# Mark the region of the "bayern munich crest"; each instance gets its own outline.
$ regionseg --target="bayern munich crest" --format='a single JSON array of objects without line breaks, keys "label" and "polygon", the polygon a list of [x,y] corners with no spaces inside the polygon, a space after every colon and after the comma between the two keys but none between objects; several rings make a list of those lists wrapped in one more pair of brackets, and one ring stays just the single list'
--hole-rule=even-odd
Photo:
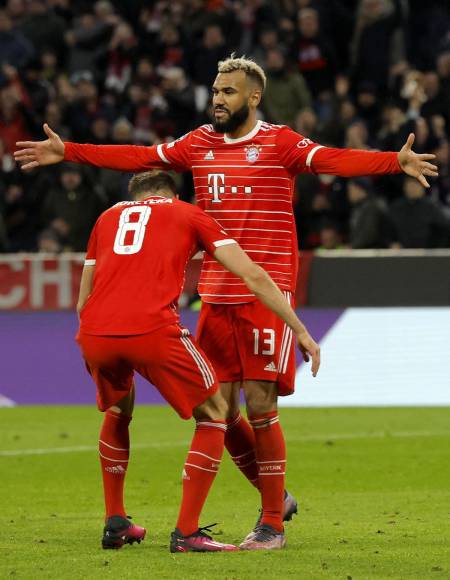
[{"label": "bayern munich crest", "polygon": [[251,163],[253,163],[257,161],[259,157],[260,152],[260,148],[254,145],[250,145],[249,147],[245,147],[246,157],[247,161]]}]

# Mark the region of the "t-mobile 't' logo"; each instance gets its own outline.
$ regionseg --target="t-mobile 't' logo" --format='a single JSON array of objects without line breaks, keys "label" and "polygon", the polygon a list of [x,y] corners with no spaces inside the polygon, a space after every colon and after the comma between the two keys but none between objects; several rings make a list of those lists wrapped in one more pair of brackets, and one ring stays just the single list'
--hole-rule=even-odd
[{"label": "t-mobile 't' logo", "polygon": [[213,196],[212,202],[221,202],[218,194],[225,194],[225,184],[224,186],[225,178],[225,174],[212,173],[214,174],[208,174],[208,193],[212,194]]}]

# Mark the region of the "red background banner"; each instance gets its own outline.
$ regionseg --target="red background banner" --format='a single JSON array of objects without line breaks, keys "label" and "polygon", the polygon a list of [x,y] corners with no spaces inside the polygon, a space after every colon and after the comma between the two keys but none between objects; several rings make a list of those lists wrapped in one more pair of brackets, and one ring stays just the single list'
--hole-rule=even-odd
[{"label": "red background banner", "polygon": [[[56,257],[44,255],[15,254],[0,256],[0,310],[57,310],[74,309],[77,301],[79,285],[84,259],[84,254],[66,254]],[[300,260],[299,276],[296,297],[296,305],[306,305],[308,280],[312,258],[311,252],[304,252]],[[191,296],[195,292],[201,265],[201,260],[192,260],[187,267],[184,292]]]}]

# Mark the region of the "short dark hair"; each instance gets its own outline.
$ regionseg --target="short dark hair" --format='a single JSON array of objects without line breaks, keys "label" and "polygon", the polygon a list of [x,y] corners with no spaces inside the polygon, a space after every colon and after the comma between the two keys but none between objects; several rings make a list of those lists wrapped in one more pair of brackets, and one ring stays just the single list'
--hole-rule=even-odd
[{"label": "short dark hair", "polygon": [[170,192],[176,195],[177,191],[175,180],[173,178],[169,173],[158,170],[149,171],[135,174],[131,179],[128,186],[128,191],[133,197],[144,193],[157,193],[161,191]]}]

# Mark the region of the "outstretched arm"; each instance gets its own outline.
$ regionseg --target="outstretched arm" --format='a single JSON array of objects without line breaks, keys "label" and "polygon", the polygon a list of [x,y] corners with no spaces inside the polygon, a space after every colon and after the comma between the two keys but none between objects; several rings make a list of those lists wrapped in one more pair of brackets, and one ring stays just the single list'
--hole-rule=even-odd
[{"label": "outstretched arm", "polygon": [[437,166],[429,162],[436,157],[431,154],[417,154],[412,149],[414,141],[414,134],[410,134],[405,144],[399,152],[384,152],[368,151],[357,149],[345,149],[325,147],[306,138],[285,126],[279,131],[277,140],[278,154],[283,165],[293,174],[312,172],[316,174],[328,174],[346,177],[399,173],[403,172],[419,180],[424,187],[429,187],[426,177],[436,177],[438,173]]},{"label": "outstretched arm", "polygon": [[236,275],[240,277],[255,296],[283,320],[296,334],[298,347],[302,353],[304,361],[308,363],[310,356],[312,359],[312,375],[316,377],[320,364],[320,348],[310,335],[306,328],[298,318],[282,293],[265,270],[253,262],[237,243],[218,247],[214,252],[214,256],[223,266]]},{"label": "outstretched arm", "polygon": [[58,134],[53,131],[48,125],[44,124],[43,129],[48,138],[43,141],[28,141],[15,143],[18,148],[14,153],[15,160],[20,162],[23,170],[28,170],[65,161],[87,164],[107,168],[130,172],[136,172],[151,169],[172,169],[168,160],[161,157],[160,146],[105,145],[80,144],[62,141]]},{"label": "outstretched arm", "polygon": [[411,133],[399,153],[366,151],[355,149],[338,149],[318,146],[311,156],[310,163],[313,173],[338,175],[344,177],[350,177],[403,172],[419,180],[424,187],[430,187],[426,176],[434,177],[438,176],[438,167],[428,162],[436,157],[431,154],[418,154],[411,150],[414,142],[414,134]]}]

